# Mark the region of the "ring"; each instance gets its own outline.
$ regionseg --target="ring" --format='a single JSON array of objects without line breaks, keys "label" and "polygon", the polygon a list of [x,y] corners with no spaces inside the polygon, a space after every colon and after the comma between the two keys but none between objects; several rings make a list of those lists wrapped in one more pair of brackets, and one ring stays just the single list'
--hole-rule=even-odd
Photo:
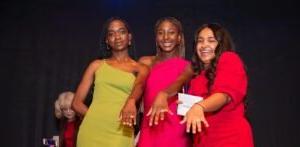
[{"label": "ring", "polygon": [[201,121],[199,118],[197,121],[196,119],[196,123],[200,123]]}]

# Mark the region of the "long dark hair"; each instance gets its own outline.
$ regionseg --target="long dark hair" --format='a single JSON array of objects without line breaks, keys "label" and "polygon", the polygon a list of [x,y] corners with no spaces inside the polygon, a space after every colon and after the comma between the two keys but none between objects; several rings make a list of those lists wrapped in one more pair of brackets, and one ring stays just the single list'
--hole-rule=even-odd
[{"label": "long dark hair", "polygon": [[201,71],[205,70],[204,68],[204,64],[199,58],[197,54],[196,47],[199,33],[204,29],[207,28],[211,29],[218,43],[218,44],[215,50],[215,57],[210,64],[206,70],[206,74],[205,75],[208,80],[208,84],[207,85],[209,92],[211,87],[214,82],[215,77],[216,73],[216,66],[221,55],[224,51],[234,51],[234,45],[232,41],[231,37],[229,33],[225,28],[220,25],[216,23],[212,23],[208,24],[205,24],[198,28],[195,33],[194,40],[194,51],[192,59],[192,64],[195,72],[199,74]]},{"label": "long dark hair", "polygon": [[[160,25],[165,21],[167,21],[171,23],[178,29],[178,33],[181,37],[181,38],[180,42],[178,46],[177,47],[176,45],[179,56],[184,58],[185,56],[185,45],[183,29],[181,22],[177,19],[173,17],[164,17],[160,19],[156,22],[155,27],[155,34],[156,34]],[[161,50],[157,44],[156,47],[156,51],[157,55],[160,55],[161,54]]]},{"label": "long dark hair", "polygon": [[[106,42],[107,37],[108,33],[108,28],[111,23],[112,22],[116,20],[121,21],[124,25],[130,35],[131,34],[133,37],[133,34],[129,25],[125,20],[118,17],[111,17],[111,18],[107,20],[104,24],[101,36],[100,45],[100,52],[101,50],[100,57],[102,59],[106,59],[111,57],[112,56],[112,52],[109,46]],[[135,46],[134,40],[132,36],[131,43],[128,47],[128,53],[131,58],[135,60],[137,59],[136,55]]]}]

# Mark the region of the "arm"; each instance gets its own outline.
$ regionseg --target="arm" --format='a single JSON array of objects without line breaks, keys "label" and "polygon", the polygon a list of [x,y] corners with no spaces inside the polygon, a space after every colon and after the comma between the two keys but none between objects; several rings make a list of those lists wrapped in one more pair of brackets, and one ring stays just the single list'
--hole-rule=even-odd
[{"label": "arm", "polygon": [[167,99],[172,96],[173,96],[178,93],[181,89],[183,84],[190,79],[193,75],[193,70],[190,64],[189,64],[182,73],[169,87],[162,91],[160,91],[156,97],[154,102],[151,108],[147,114],[147,116],[150,116],[150,120],[149,125],[152,126],[153,122],[156,126],[158,123],[159,119],[162,120],[164,120],[164,113],[167,112],[172,115],[174,114],[169,110],[168,105]]},{"label": "arm", "polygon": [[191,109],[188,111],[183,120],[181,123],[187,123],[186,126],[187,126],[186,131],[190,133],[190,129],[192,129],[192,133],[201,132],[202,128],[201,127],[201,122],[203,122],[205,127],[209,127],[208,123],[205,118],[204,113],[205,112],[213,112],[218,110],[230,101],[230,99],[227,94],[223,93],[215,93],[213,94],[204,100],[193,105]]},{"label": "arm", "polygon": [[199,133],[201,130],[201,122],[203,122],[207,127],[208,125],[204,117],[204,112],[214,112],[222,109],[222,111],[230,111],[236,107],[237,105],[241,103],[243,98],[246,93],[247,81],[247,77],[244,70],[243,64],[241,60],[236,53],[229,52],[224,52],[221,56],[217,65],[216,71],[216,76],[214,80],[214,83],[211,88],[211,95],[204,100],[196,104],[190,109],[182,122],[187,122],[187,131],[189,131],[191,126],[193,133],[196,133],[196,128]]},{"label": "arm", "polygon": [[134,83],[134,86],[127,100],[120,113],[120,118],[124,126],[125,125],[132,126],[132,124],[136,125],[136,118],[137,112],[136,107],[136,103],[140,98],[143,92],[144,87],[145,83],[147,77],[149,72],[149,68],[145,65],[141,64],[138,64],[137,67],[137,73],[138,71],[137,77]]},{"label": "arm", "polygon": [[81,116],[84,116],[88,109],[88,108],[84,103],[85,100],[89,90],[94,80],[94,74],[96,70],[99,66],[101,61],[97,60],[91,63],[86,70],[80,83],[76,91],[72,105],[72,109],[73,108],[75,112]]}]

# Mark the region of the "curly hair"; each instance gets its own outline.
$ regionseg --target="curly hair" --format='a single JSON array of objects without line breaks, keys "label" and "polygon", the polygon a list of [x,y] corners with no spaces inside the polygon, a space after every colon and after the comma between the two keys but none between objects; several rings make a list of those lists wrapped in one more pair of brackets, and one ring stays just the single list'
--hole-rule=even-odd
[{"label": "curly hair", "polygon": [[[130,35],[131,34],[133,36],[133,34],[129,25],[125,20],[118,17],[111,17],[111,18],[107,20],[104,24],[103,29],[101,34],[100,47],[101,54],[100,57],[102,59],[106,59],[111,57],[112,56],[112,52],[110,47],[109,46],[106,42],[108,33],[108,28],[111,23],[116,20],[121,21],[124,25]],[[132,36],[131,43],[128,47],[128,52],[130,57],[136,60],[138,58],[136,57],[135,44]]]},{"label": "curly hair", "polygon": [[69,91],[67,91],[62,93],[61,93],[58,98],[55,102],[55,116],[59,119],[63,117],[62,107],[71,107],[72,102],[74,97],[74,93]]},{"label": "curly hair", "polygon": [[[210,93],[210,89],[214,82],[215,77],[216,73],[216,67],[219,59],[222,53],[226,51],[230,51],[234,52],[234,44],[231,38],[230,34],[225,28],[220,25],[216,23],[211,23],[207,24],[204,24],[197,29],[195,33],[194,40],[194,51],[192,59],[192,63],[194,71],[198,74],[202,72],[200,71],[207,70],[205,75],[208,80],[207,86]],[[198,38],[198,34],[205,28],[210,28],[213,33],[218,43],[218,44],[215,50],[215,57],[210,63],[210,64],[207,69],[204,68],[204,63],[199,59],[196,48]]]},{"label": "curly hair", "polygon": [[[177,50],[179,54],[179,56],[184,57],[185,57],[185,43],[183,29],[181,22],[177,19],[173,17],[165,17],[160,19],[156,22],[155,27],[155,34],[156,34],[160,25],[165,21],[167,21],[171,23],[177,28],[178,32],[181,37],[181,39],[179,45],[176,46]],[[160,55],[161,54],[161,50],[157,44],[156,47],[157,55]]]}]

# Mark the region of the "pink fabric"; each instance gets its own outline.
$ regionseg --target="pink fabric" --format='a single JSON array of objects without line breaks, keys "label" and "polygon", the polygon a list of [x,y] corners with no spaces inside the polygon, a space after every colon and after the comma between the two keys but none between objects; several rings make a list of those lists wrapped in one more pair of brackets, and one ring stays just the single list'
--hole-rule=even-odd
[{"label": "pink fabric", "polygon": [[[149,116],[144,115],[143,120],[141,127],[141,132],[138,147],[189,147],[191,146],[191,141],[188,134],[185,131],[185,125],[178,124],[182,119],[182,117],[176,114],[177,104],[176,105],[177,96],[173,96],[175,97],[169,98],[169,106],[170,110],[175,114],[171,115],[167,114],[164,121],[159,121],[159,124],[149,127]],[[157,64],[153,66],[150,73],[146,83],[146,87],[144,95],[144,114],[148,112],[153,102],[155,97],[159,91],[166,88],[175,81],[189,63],[181,58],[172,58]]]}]

